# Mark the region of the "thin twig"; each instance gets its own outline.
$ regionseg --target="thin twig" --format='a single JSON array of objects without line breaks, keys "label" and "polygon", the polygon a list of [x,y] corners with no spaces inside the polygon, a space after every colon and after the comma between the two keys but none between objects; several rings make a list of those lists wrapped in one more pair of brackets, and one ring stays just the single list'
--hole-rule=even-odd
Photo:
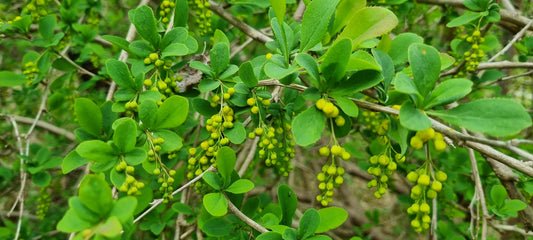
[{"label": "thin twig", "polygon": [[76,63],[65,54],[61,52],[57,52],[58,56],[59,55],[68,62],[75,67],[83,74],[84,74],[88,75],[92,77],[96,76],[97,75],[84,68]]},{"label": "thin twig", "polygon": [[[43,121],[39,119],[36,123],[36,126],[53,133],[59,135],[64,136],[68,139],[72,141],[75,141],[75,135],[71,132],[68,131],[64,129],[51,124]],[[0,114],[0,117],[12,118],[16,121],[20,123],[28,124],[32,124],[35,120],[32,118],[24,117],[16,115],[2,114]]]},{"label": "thin twig", "polygon": [[533,20],[530,20],[528,24],[521,29],[506,46],[500,51],[487,61],[490,62],[494,61],[497,57],[498,57],[505,53],[506,51],[512,47],[514,43],[520,39],[526,32],[533,23]]},{"label": "thin twig", "polygon": [[210,10],[212,11],[239,29],[244,33],[254,39],[260,42],[264,43],[269,42],[274,40],[261,32],[250,26],[238,19],[231,13],[227,11],[221,6],[217,2],[210,0]]},{"label": "thin twig", "polygon": [[[525,163],[503,153],[491,147],[491,146],[495,146],[510,150],[512,149],[517,151],[517,148],[508,144],[504,144],[500,146],[499,141],[495,141],[483,138],[476,137],[459,132],[434,119],[428,118],[431,120],[433,129],[438,132],[442,133],[443,135],[460,142],[460,143],[470,147],[479,152],[523,173],[533,178],[533,168],[529,166]],[[398,116],[399,112],[398,110],[385,106],[357,99],[350,99],[358,106],[369,110],[381,112]],[[301,91],[305,91],[308,87],[296,84],[284,85],[274,79],[260,80],[258,86],[266,86],[270,85],[277,86],[283,86]]]},{"label": "thin twig", "polygon": [[[16,199],[16,200],[11,209],[7,214],[9,217],[14,210],[18,203],[20,203],[17,226],[14,239],[17,240],[19,236],[20,232],[24,208],[24,199],[23,195],[25,186],[26,178],[26,173],[24,170],[24,161],[22,157],[20,157],[20,167],[21,183],[21,187]],[[9,118],[13,126],[13,127],[18,144],[19,151],[20,155],[24,155],[24,151],[22,147],[22,140],[18,126],[16,122],[13,118]]]},{"label": "thin twig", "polygon": [[[131,42],[135,38],[136,32],[135,26],[131,23],[126,36],[126,41]],[[115,82],[113,81],[112,81],[107,93],[106,100],[107,101],[109,101],[113,99],[113,95],[115,91],[117,86]],[[118,60],[124,62],[127,60],[129,55],[127,51],[123,50],[121,50],[120,55]],[[140,0],[142,1],[138,4],[137,8],[141,6],[146,5],[151,0]]]},{"label": "thin twig", "polygon": [[[214,166],[210,166],[210,167],[199,175],[194,178],[170,194],[173,196],[182,191],[188,187],[202,178],[202,177],[206,172],[215,170]],[[152,206],[136,218],[133,223],[136,223],[153,210],[163,202],[163,199],[157,199],[152,202]]]},{"label": "thin twig", "polygon": [[227,200],[229,208],[237,217],[256,230],[262,233],[269,232],[268,230],[256,222],[251,219],[239,210],[231,201],[227,196],[225,196]]},{"label": "thin twig", "polygon": [[478,87],[482,87],[492,85],[500,82],[509,80],[520,77],[532,75],[533,74],[533,70],[532,70],[519,74],[509,76],[500,78],[496,80],[482,83],[483,84],[479,84]]},{"label": "thin twig", "polygon": [[239,170],[238,174],[242,177],[245,172],[248,168],[251,162],[254,158],[258,143],[260,138],[258,137],[256,137],[251,145],[245,160],[240,169]]},{"label": "thin twig", "polygon": [[231,50],[230,60],[231,59],[234,57],[240,52],[248,45],[252,42],[253,42],[253,39],[251,38],[247,38],[245,42],[234,49]]},{"label": "thin twig", "polygon": [[[469,158],[471,165],[472,172],[472,176],[475,186],[475,195],[473,201],[477,198],[479,200],[479,204],[482,210],[481,215],[481,239],[486,240],[487,236],[487,221],[488,211],[486,205],[485,196],[478,169],[475,154],[472,148],[467,148]],[[463,133],[467,134],[466,129],[462,128],[461,129]],[[477,211],[478,220],[480,213]]]},{"label": "thin twig", "polygon": [[527,231],[527,232],[523,229],[519,228],[515,225],[506,225],[494,224],[491,226],[497,229],[508,231],[511,231],[516,232],[523,235],[524,236],[533,236],[533,232],[531,231]]}]

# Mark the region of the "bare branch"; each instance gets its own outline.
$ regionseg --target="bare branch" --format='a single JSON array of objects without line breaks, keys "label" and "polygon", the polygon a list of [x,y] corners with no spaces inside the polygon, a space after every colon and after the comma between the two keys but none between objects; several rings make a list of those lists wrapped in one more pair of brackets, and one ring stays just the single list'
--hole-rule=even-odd
[{"label": "bare branch", "polygon": [[216,2],[212,0],[209,1],[210,5],[210,10],[211,10],[218,15],[239,29],[244,33],[254,39],[260,42],[264,43],[269,42],[274,40],[261,32],[243,22],[235,17],[234,15],[227,11],[221,6]]},{"label": "bare branch", "polygon": [[[36,126],[53,133],[59,135],[64,136],[68,139],[72,141],[75,141],[75,135],[71,132],[41,120],[36,121]],[[16,121],[20,123],[28,124],[32,124],[34,122],[33,118],[24,117],[15,115],[1,114],[0,115],[1,117],[12,118]]]},{"label": "bare branch", "polygon": [[521,38],[531,26],[533,24],[533,20],[530,20],[528,24],[521,29],[505,47],[491,58],[487,61],[490,62],[494,61],[497,57],[498,57],[505,53],[506,52],[513,46],[513,44]]},{"label": "bare branch", "polygon": [[229,208],[237,217],[256,230],[262,233],[269,232],[268,230],[256,222],[251,219],[239,210],[231,201],[227,196],[225,196],[227,200]]},{"label": "bare branch", "polygon": [[[194,178],[170,194],[173,196],[182,191],[194,183],[200,180],[206,172],[210,171],[214,171],[216,169],[212,166],[210,166],[210,167],[199,175]],[[163,199],[157,199],[152,202],[152,206],[136,218],[133,222],[134,223],[138,222],[140,220],[150,212],[153,210],[163,202]]]}]

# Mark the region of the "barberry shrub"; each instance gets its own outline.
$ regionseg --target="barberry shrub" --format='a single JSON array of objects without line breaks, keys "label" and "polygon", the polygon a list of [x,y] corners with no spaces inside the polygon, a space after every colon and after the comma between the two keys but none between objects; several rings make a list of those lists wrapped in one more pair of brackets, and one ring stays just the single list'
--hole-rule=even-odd
[{"label": "barberry shrub", "polygon": [[528,3],[486,0],[445,1],[421,0],[308,0],[230,1],[184,0],[145,1],[29,0],[0,3],[0,48],[2,52],[0,78],[1,129],[0,172],[1,239],[282,239],[287,240],[358,239],[443,238],[520,239],[533,235],[533,210],[529,202],[533,196],[531,130],[531,90],[523,82],[532,80],[528,60],[532,55],[532,38],[528,34],[531,20],[516,14],[532,15]]}]

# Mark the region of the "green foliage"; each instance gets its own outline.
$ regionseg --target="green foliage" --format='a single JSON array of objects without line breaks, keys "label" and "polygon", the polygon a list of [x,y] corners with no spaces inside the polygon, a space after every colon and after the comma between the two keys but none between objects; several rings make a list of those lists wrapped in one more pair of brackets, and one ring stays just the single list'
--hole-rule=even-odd
[{"label": "green foliage", "polygon": [[[206,1],[166,0],[148,5],[130,1],[68,1],[34,0],[16,4],[0,4],[2,64],[0,75],[0,103],[2,111],[0,163],[0,192],[6,193],[0,205],[26,211],[22,214],[1,219],[0,238],[13,239],[49,238],[98,239],[168,239],[172,238],[320,240],[324,239],[417,238],[416,234],[430,230],[442,239],[465,238],[475,232],[489,233],[481,238],[519,237],[498,226],[512,224],[524,231],[532,230],[530,202],[533,192],[528,165],[533,148],[526,144],[532,124],[530,92],[523,80],[529,80],[526,61],[533,56],[533,38],[527,36],[513,42],[516,50],[488,62],[508,41],[505,32],[513,34],[525,24],[500,17],[500,6],[494,0],[465,0],[463,10],[452,5],[440,8],[409,0],[314,0]],[[475,216],[467,209],[485,203],[490,215]],[[532,15],[528,3],[515,3],[523,16]],[[463,149],[478,141],[474,155]],[[368,193],[359,179],[366,173]],[[485,189],[486,204],[479,192],[478,183]],[[364,212],[348,211],[355,206],[363,206]],[[470,219],[478,219],[485,224],[471,224]],[[481,179],[474,187],[471,179]],[[408,223],[389,219],[409,219]],[[34,215],[43,220],[37,225]],[[440,123],[450,127],[445,132]],[[471,131],[459,134],[461,128]]]}]

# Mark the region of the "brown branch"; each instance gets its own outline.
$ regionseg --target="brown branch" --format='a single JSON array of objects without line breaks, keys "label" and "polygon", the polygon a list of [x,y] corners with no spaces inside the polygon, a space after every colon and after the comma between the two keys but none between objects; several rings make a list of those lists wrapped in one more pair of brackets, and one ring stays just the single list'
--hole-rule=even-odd
[{"label": "brown branch", "polygon": [[253,228],[258,231],[262,233],[270,232],[268,230],[256,222],[251,219],[243,213],[233,204],[229,198],[225,195],[226,199],[227,200],[229,209],[240,219]]},{"label": "brown branch", "polygon": [[221,6],[216,2],[211,0],[209,1],[210,5],[210,10],[212,11],[239,29],[244,33],[255,40],[264,43],[269,42],[274,40],[261,32],[250,26],[238,19],[231,13],[227,11]]},{"label": "brown branch", "polygon": [[[75,141],[75,136],[73,133],[46,122],[40,120],[36,122],[36,126],[49,131],[53,133],[61,136],[65,136],[68,140]],[[15,115],[4,115],[0,114],[0,116],[7,117],[11,117],[18,122],[26,124],[31,124],[35,121],[34,120],[33,118],[24,117]]]},{"label": "brown branch", "polygon": [[[488,157],[490,157],[531,177],[533,177],[533,169],[525,163],[503,153],[491,147],[493,145],[496,147],[501,147],[505,149],[511,149],[511,147],[515,147],[505,143],[504,146],[500,146],[499,141],[495,141],[483,138],[479,138],[466,134],[461,133],[445,125],[434,119],[430,118],[434,130],[442,133],[443,135],[455,140],[466,146],[470,147]],[[399,111],[389,107],[357,99],[350,99],[358,106],[369,110],[381,112],[398,116]],[[259,82],[258,86],[265,86],[270,85],[279,86],[283,86],[301,91],[304,91],[307,87],[296,84],[284,85],[274,79],[270,79],[266,80],[263,80]]]}]

